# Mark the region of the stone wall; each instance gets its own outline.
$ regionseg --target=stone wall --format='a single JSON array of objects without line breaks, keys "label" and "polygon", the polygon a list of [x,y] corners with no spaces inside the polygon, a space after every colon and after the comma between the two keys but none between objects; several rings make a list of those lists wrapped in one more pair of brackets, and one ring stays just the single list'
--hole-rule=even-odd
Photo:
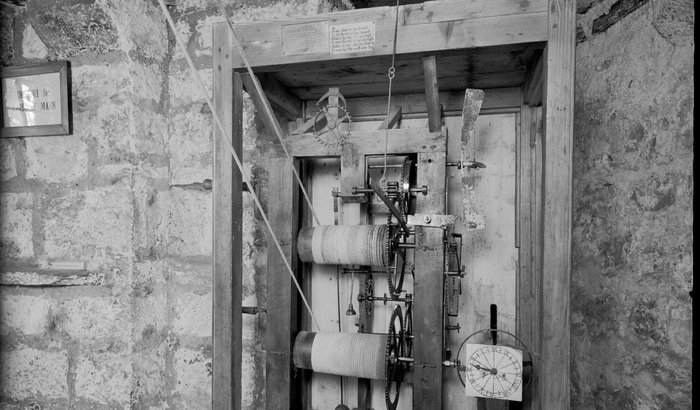
[{"label": "stone wall", "polygon": [[[69,136],[1,139],[0,236],[0,312],[0,407],[9,409],[206,408],[211,407],[212,307],[211,270],[212,228],[211,193],[202,182],[212,177],[211,115],[202,92],[193,79],[156,0],[30,0],[21,8],[2,3],[1,64],[19,65],[65,59],[71,61],[74,133]],[[205,83],[211,83],[211,24],[222,19],[218,1],[165,1]],[[264,316],[244,317],[244,408],[263,408],[264,356],[259,334],[264,331]],[[246,202],[244,305],[265,304],[261,280],[265,258],[265,233]],[[279,18],[325,11],[333,6],[327,2],[247,0],[241,2],[223,1],[227,13],[236,21]],[[245,101],[246,161],[252,174],[264,179],[264,173],[254,165],[257,155],[254,141],[259,129],[251,102]]]},{"label": "stone wall", "polygon": [[579,1],[575,102],[573,264],[571,319],[572,409],[689,409],[691,394],[691,301],[693,257],[692,247],[694,64],[694,13],[692,0],[623,0]]}]

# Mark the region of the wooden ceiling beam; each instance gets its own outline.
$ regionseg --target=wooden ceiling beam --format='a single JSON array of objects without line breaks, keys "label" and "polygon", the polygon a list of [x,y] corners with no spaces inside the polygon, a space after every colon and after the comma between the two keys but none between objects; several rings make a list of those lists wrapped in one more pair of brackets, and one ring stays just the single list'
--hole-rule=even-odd
[{"label": "wooden ceiling beam", "polygon": [[[396,10],[395,6],[355,10],[302,17],[291,20],[238,24],[234,26],[237,35],[243,44],[247,57],[253,67],[278,66],[299,63],[309,64],[314,62],[391,55],[393,47]],[[419,4],[399,6],[398,40],[396,46],[396,54],[429,52],[433,53],[438,51],[546,41],[547,37],[547,0],[532,0],[528,2],[515,2],[511,0],[461,0],[445,2],[428,2]],[[364,34],[360,42],[347,45],[343,39],[332,41],[333,34],[354,27]],[[232,53],[235,68],[241,68],[245,65],[237,52]]]}]

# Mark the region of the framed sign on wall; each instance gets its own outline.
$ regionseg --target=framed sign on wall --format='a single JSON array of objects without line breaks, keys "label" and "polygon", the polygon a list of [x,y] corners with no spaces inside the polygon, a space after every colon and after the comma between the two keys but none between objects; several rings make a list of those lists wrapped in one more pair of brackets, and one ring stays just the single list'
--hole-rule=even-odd
[{"label": "framed sign on wall", "polygon": [[56,61],[47,63],[13,67],[1,67],[0,72],[0,83],[2,99],[2,122],[0,132],[0,137],[27,137],[34,136],[67,135],[72,134],[72,127],[70,65],[68,61]]}]

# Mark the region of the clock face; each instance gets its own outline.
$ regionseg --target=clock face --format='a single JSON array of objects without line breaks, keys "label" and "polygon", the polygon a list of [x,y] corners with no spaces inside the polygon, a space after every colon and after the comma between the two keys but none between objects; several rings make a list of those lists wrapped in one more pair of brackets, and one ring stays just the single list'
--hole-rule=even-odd
[{"label": "clock face", "polygon": [[466,387],[468,396],[481,397],[517,401],[522,401],[522,354],[520,350],[504,346],[494,345],[467,344],[466,353]]}]

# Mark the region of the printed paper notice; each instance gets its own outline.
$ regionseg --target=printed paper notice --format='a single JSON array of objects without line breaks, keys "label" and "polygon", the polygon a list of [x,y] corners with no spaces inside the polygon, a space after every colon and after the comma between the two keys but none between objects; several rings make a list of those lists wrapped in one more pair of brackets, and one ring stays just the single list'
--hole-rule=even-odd
[{"label": "printed paper notice", "polygon": [[364,22],[336,25],[330,25],[330,55],[354,53],[371,51],[375,51],[375,21]]}]

